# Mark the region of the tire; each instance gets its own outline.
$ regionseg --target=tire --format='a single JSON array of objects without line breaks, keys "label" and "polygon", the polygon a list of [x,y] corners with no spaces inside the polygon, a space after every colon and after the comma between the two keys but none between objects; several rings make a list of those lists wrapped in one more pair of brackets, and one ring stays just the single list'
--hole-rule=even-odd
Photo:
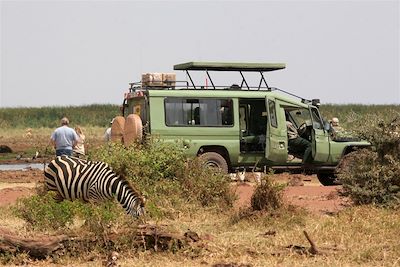
[{"label": "tire", "polygon": [[125,123],[125,118],[121,116],[118,116],[114,118],[111,128],[111,141],[116,142],[123,142],[124,127]]},{"label": "tire", "polygon": [[336,179],[336,176],[332,173],[318,173],[317,175],[318,179],[322,185],[326,186],[330,186],[337,185],[339,184]]},{"label": "tire", "polygon": [[142,141],[143,129],[141,117],[136,114],[131,114],[129,115],[128,115],[125,121],[124,132],[123,137],[124,135],[124,144],[126,147],[136,141]]},{"label": "tire", "polygon": [[223,156],[218,153],[214,152],[207,152],[200,155],[200,159],[201,159],[204,161],[205,165],[213,168],[217,168],[221,170],[220,171],[224,173],[228,173],[228,165],[226,160]]}]

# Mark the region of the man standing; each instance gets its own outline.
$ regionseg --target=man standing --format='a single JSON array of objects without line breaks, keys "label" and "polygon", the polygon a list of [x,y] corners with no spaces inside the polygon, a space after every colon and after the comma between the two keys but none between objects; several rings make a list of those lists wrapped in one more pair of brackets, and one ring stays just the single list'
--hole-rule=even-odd
[{"label": "man standing", "polygon": [[66,155],[71,156],[72,154],[73,148],[77,143],[79,138],[77,134],[74,129],[73,129],[69,127],[68,128],[69,122],[68,118],[64,117],[61,120],[61,127],[59,127],[53,132],[51,136],[51,140],[56,150],[56,156]]}]

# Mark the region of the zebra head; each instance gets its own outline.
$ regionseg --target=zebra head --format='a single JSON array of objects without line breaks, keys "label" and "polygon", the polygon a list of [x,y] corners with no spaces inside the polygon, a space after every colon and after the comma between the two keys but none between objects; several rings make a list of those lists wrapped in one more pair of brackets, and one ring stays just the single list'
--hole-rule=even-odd
[{"label": "zebra head", "polygon": [[136,199],[138,200],[134,203],[132,201],[132,204],[127,211],[127,213],[131,215],[136,218],[141,216],[145,215],[145,198],[140,196]]},{"label": "zebra head", "polygon": [[120,175],[120,181],[122,186],[120,188],[120,192],[115,192],[118,200],[121,204],[128,214],[136,218],[144,215],[145,213],[145,199],[141,194],[140,192],[136,190],[126,178],[122,175]]}]

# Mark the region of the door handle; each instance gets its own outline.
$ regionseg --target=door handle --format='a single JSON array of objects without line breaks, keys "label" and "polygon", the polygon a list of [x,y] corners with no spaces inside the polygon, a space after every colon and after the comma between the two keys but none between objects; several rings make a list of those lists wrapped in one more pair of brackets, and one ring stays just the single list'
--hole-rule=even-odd
[{"label": "door handle", "polygon": [[285,149],[285,142],[280,141],[279,144],[279,149]]}]

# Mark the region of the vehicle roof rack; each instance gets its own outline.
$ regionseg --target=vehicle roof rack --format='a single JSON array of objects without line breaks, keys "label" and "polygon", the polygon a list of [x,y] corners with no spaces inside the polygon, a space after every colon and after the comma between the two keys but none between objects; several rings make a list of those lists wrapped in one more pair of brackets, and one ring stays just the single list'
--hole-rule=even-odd
[{"label": "vehicle roof rack", "polygon": [[287,66],[283,63],[246,63],[224,62],[188,62],[186,63],[174,65],[174,70],[182,70],[186,71],[190,70],[217,71],[227,71],[260,72],[273,71],[283,69]]},{"label": "vehicle roof rack", "polygon": [[192,84],[193,88],[196,89],[196,86],[193,81],[188,71],[205,71],[211,83],[212,89],[217,89],[213,82],[209,74],[209,71],[238,71],[242,77],[242,81],[240,87],[241,89],[245,85],[248,90],[251,90],[242,72],[259,72],[261,77],[257,90],[261,90],[263,81],[266,86],[267,90],[271,90],[267,83],[263,74],[265,72],[278,70],[283,69],[287,66],[283,63],[252,63],[222,62],[189,62],[185,63],[174,65],[174,70],[181,70],[185,71]]}]

